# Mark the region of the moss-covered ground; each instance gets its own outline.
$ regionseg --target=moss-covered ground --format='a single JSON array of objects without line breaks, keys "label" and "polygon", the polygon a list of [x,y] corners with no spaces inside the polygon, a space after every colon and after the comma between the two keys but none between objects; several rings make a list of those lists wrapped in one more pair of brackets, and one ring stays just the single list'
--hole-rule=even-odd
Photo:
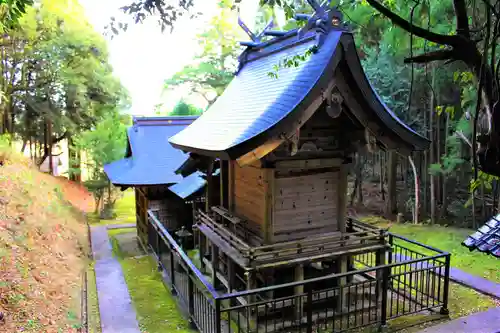
[{"label": "moss-covered ground", "polygon": [[88,214],[89,223],[92,225],[108,225],[125,224],[136,223],[135,206],[135,194],[132,189],[128,189],[122,193],[120,197],[116,202],[114,209],[116,216],[114,219],[100,219],[99,216],[94,213]]},{"label": "moss-covered ground", "polygon": [[[188,329],[188,322],[179,310],[175,299],[163,284],[162,277],[153,258],[143,253],[136,245],[135,229],[114,229],[108,230],[113,249],[113,253],[120,262],[133,304],[137,314],[137,318],[142,332],[153,333],[175,332],[186,333],[191,333],[192,331]],[[117,201],[117,219],[122,220],[123,217],[134,215],[135,207],[133,204],[134,196],[132,191],[132,195],[127,194]]]},{"label": "moss-covered ground", "polygon": [[399,224],[377,217],[364,217],[362,221],[385,228],[389,228],[389,231],[437,248],[444,251],[451,253],[451,266],[457,268],[474,275],[480,276],[495,282],[500,283],[500,267],[498,259],[480,252],[476,251],[471,252],[465,247],[461,245],[462,241],[469,235],[475,231],[473,230],[448,227],[436,225],[416,225],[408,223],[403,224]]},{"label": "moss-covered ground", "polygon": [[98,298],[96,283],[95,270],[92,264],[87,271],[87,303],[88,333],[102,333],[101,328]]}]

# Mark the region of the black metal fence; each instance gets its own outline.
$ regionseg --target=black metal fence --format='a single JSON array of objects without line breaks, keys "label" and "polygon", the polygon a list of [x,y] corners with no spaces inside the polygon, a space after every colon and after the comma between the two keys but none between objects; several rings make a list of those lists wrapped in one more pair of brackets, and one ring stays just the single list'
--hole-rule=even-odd
[{"label": "black metal fence", "polygon": [[[352,264],[357,266],[355,270],[340,274],[333,274],[307,280],[232,293],[218,293],[201,272],[154,215],[149,213],[150,220],[148,236],[150,246],[166,277],[173,294],[177,295],[182,307],[187,310],[189,319],[195,329],[205,333],[296,332],[343,332],[367,326],[385,326],[388,320],[426,310],[438,310],[447,314],[449,280],[450,254],[441,251],[397,235],[389,234],[390,251],[382,258],[374,252],[355,256]],[[282,297],[265,297],[271,294],[283,294],[282,290],[294,290],[293,295]]]}]

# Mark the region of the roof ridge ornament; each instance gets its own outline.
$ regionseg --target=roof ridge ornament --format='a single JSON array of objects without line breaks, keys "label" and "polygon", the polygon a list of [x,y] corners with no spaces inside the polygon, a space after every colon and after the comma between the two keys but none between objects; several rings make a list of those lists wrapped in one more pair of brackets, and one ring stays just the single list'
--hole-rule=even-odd
[{"label": "roof ridge ornament", "polygon": [[250,38],[253,42],[259,42],[258,38],[250,29],[242,20],[240,16],[238,16],[238,24],[245,32]]}]

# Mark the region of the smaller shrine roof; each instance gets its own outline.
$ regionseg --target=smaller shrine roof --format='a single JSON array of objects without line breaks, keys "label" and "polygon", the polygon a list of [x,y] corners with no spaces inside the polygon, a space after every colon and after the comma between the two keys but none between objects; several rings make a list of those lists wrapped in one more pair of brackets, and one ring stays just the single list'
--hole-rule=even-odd
[{"label": "smaller shrine roof", "polygon": [[200,172],[194,172],[177,183],[169,187],[169,190],[175,194],[182,199],[189,199],[193,195],[203,189],[207,182],[203,176],[205,175]]},{"label": "smaller shrine roof", "polygon": [[188,155],[173,147],[168,142],[169,138],[181,131],[194,121],[198,117],[136,117],[127,132],[128,140],[128,146],[126,154],[123,159],[113,162],[104,166],[104,170],[108,177],[114,185],[123,186],[160,185],[174,184],[183,180],[182,176],[174,173],[187,159]]},{"label": "smaller shrine roof", "polygon": [[493,217],[476,231],[465,239],[462,244],[471,250],[476,250],[487,253],[496,257],[500,259],[500,214]]}]

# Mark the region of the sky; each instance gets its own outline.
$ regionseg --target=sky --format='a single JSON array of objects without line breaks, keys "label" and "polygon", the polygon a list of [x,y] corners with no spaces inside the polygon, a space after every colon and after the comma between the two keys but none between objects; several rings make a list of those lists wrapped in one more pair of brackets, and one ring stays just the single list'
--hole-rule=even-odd
[{"label": "sky", "polygon": [[[176,24],[173,32],[168,31],[162,32],[154,17],[147,20],[141,24],[130,24],[127,31],[111,38],[107,36],[110,54],[110,62],[114,69],[115,73],[129,92],[132,100],[132,107],[128,112],[134,115],[152,115],[156,104],[164,101],[166,109],[171,109],[187,91],[181,89],[162,96],[164,80],[168,78],[189,64],[199,49],[197,44],[196,35],[202,31],[212,17],[217,14],[217,4],[220,0],[195,0],[196,10],[204,14],[193,21],[186,17],[179,20]],[[128,18],[118,10],[120,6],[129,4],[132,0],[79,0],[84,9],[89,20],[97,31],[104,32],[104,28],[110,21],[111,16],[121,17],[123,21]],[[258,8],[258,0],[243,0],[240,15],[247,25],[251,26]]]}]

